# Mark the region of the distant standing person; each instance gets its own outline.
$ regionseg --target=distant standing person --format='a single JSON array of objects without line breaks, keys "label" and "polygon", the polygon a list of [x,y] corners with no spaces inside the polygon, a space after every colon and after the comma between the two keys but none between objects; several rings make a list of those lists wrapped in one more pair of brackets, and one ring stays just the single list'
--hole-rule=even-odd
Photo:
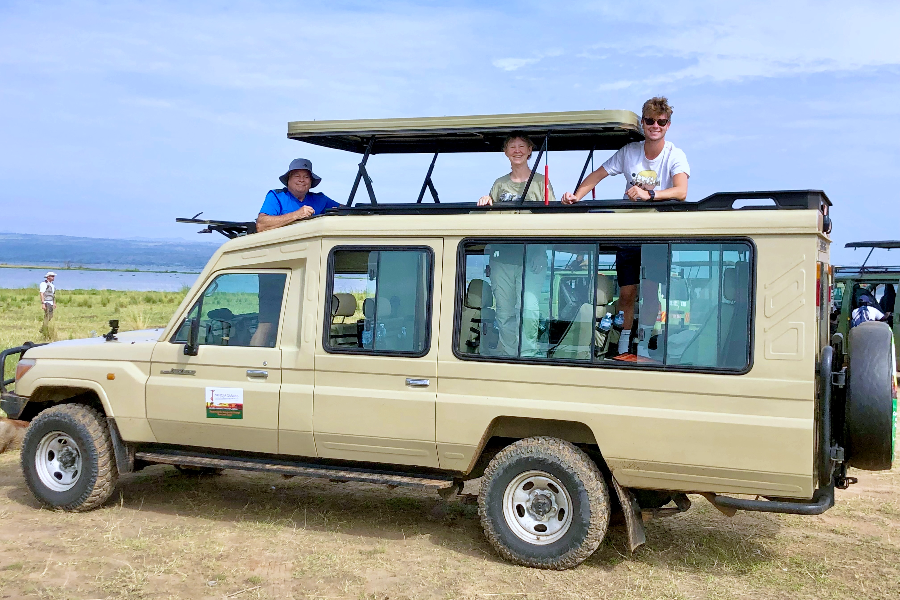
[{"label": "distant standing person", "polygon": [[[574,193],[566,192],[561,199],[563,204],[572,204],[580,200],[601,181],[608,176],[624,174],[626,179],[625,199],[635,201],[686,200],[690,170],[685,153],[665,138],[671,124],[672,108],[665,97],[654,97],[645,102],[642,108],[642,122],[645,141],[629,143],[619,150],[598,169],[589,175]],[[622,247],[617,253],[616,267],[620,293],[617,308],[625,314],[625,328],[619,342],[619,352],[627,352],[640,279],[641,246]],[[639,346],[639,354],[647,355],[647,335],[654,325],[659,308],[658,286],[666,277],[665,264],[646,265],[645,291],[643,295],[646,306],[642,314],[639,332],[643,346]]]},{"label": "distant standing person", "polygon": [[261,232],[291,224],[322,212],[327,208],[340,206],[340,204],[322,193],[310,192],[310,189],[318,186],[322,179],[313,172],[312,163],[307,159],[299,158],[292,161],[287,171],[278,178],[286,187],[282,189],[269,191],[259,212],[257,220],[257,231]]},{"label": "distant standing person", "polygon": [[46,329],[50,321],[53,317],[54,311],[56,305],[55,298],[56,289],[54,283],[56,274],[52,272],[48,272],[45,276],[45,280],[39,285],[39,296],[44,315],[43,328]]}]

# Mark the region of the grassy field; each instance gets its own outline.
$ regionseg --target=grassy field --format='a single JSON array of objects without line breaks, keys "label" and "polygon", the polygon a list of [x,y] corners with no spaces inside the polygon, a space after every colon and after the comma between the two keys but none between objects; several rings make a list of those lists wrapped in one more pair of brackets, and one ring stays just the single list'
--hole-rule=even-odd
[{"label": "grassy field", "polygon": [[[108,320],[119,319],[121,331],[151,328],[167,324],[174,311],[187,292],[139,292],[104,290],[61,290],[56,293],[57,305],[54,317],[47,331],[42,331],[43,313],[39,300],[38,289],[34,287],[21,289],[0,289],[0,350],[20,345],[26,341],[41,342],[83,338],[101,335],[109,331]],[[14,374],[14,365],[7,365],[6,379]]]},{"label": "grassy field", "polygon": [[[475,506],[460,499],[444,503],[433,494],[406,489],[229,471],[219,476],[182,475],[172,467],[156,466],[122,477],[115,496],[98,510],[77,515],[40,508],[23,483],[17,458],[8,452],[0,459],[0,598],[111,599],[279,599],[283,598],[397,600],[418,598],[492,600],[680,599],[895,600],[900,596],[900,468],[886,473],[856,473],[861,483],[838,493],[838,505],[820,517],[741,513],[729,520],[696,495],[691,511],[647,524],[648,543],[629,556],[623,527],[613,526],[598,551],[582,565],[570,571],[552,572],[513,566],[499,559],[483,537]],[[469,483],[466,492],[477,492],[478,482]]]}]

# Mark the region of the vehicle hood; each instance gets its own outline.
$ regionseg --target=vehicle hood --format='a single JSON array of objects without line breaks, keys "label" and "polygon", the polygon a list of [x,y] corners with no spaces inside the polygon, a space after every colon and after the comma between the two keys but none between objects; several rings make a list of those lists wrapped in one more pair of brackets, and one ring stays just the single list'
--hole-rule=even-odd
[{"label": "vehicle hood", "polygon": [[149,361],[152,351],[162,332],[163,328],[122,332],[116,334],[116,340],[108,341],[101,337],[59,341],[29,349],[23,357],[38,359],[57,358],[61,359]]}]

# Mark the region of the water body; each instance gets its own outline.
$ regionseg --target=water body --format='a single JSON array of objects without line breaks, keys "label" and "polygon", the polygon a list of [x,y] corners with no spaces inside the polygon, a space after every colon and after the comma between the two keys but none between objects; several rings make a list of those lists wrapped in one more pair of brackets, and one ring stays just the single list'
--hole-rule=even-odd
[{"label": "water body", "polygon": [[100,271],[13,268],[0,268],[0,288],[24,288],[43,282],[46,271],[53,270],[57,276],[55,282],[58,290],[87,289],[103,289],[133,291],[179,291],[185,286],[191,286],[198,277],[198,273],[163,273],[141,272]]}]

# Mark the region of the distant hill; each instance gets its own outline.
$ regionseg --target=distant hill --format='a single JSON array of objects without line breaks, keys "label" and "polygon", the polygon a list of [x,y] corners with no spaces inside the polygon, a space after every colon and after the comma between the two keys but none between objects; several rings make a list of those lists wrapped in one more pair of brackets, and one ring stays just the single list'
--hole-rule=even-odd
[{"label": "distant hill", "polygon": [[227,240],[217,234],[209,235],[209,242],[191,242],[175,240],[121,239],[89,238],[68,236],[0,233],[0,263],[8,264],[62,267],[116,268],[122,269],[200,271],[219,246]]}]

